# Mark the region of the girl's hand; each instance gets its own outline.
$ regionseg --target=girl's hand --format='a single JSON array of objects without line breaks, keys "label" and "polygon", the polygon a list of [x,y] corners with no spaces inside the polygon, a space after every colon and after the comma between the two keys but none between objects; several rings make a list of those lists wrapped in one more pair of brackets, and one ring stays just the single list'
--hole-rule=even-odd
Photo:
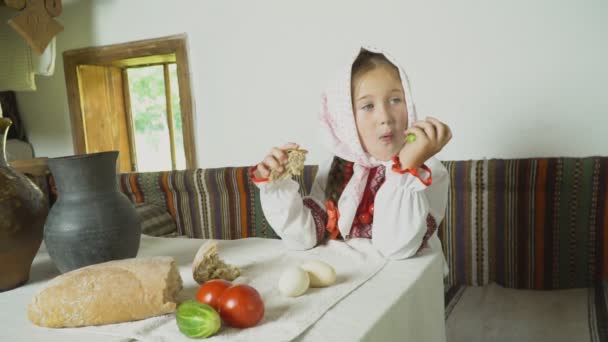
[{"label": "girl's hand", "polygon": [[425,120],[416,122],[412,127],[405,131],[405,134],[415,134],[416,140],[412,142],[407,142],[402,148],[399,153],[399,157],[402,169],[413,167],[420,167],[424,162],[437,153],[449,142],[452,137],[452,133],[447,125],[432,117],[429,117]]},{"label": "girl's hand", "polygon": [[271,171],[275,170],[281,174],[285,171],[284,165],[288,158],[287,154],[285,150],[292,148],[299,148],[299,145],[295,143],[288,143],[281,147],[276,147],[272,148],[268,155],[259,163],[258,163],[254,174],[256,178],[269,178]]}]

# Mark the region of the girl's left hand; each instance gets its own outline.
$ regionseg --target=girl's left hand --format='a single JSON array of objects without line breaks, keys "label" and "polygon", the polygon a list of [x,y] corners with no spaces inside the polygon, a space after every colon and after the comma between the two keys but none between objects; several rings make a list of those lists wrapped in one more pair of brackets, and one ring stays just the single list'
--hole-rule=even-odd
[{"label": "girl's left hand", "polygon": [[427,160],[439,152],[449,142],[452,137],[451,129],[444,123],[432,117],[427,117],[427,119],[414,123],[413,127],[406,130],[405,135],[414,134],[417,139],[413,142],[406,142],[399,153],[399,158],[403,169],[411,167],[420,167]]}]

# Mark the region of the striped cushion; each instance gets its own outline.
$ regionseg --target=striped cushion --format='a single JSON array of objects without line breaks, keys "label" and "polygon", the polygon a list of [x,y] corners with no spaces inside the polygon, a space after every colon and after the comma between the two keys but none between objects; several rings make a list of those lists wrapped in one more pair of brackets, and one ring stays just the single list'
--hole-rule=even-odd
[{"label": "striped cushion", "polygon": [[586,158],[564,158],[458,161],[445,162],[451,177],[446,218],[440,226],[439,232],[450,267],[448,283],[455,285],[485,285],[492,281],[509,288],[535,289],[555,289],[593,286],[594,280],[608,277],[608,157],[590,157]]},{"label": "striped cushion", "polygon": [[136,203],[135,208],[141,220],[141,224],[142,234],[153,236],[170,236],[178,233],[174,220],[165,209],[153,204],[143,203]]},{"label": "striped cushion", "polygon": [[[135,203],[147,202],[164,208],[172,215],[176,222],[178,234],[196,238],[233,239],[251,237],[279,238],[266,220],[261,209],[258,188],[249,180],[247,167],[227,167],[178,171],[120,174],[120,183],[122,191]],[[312,185],[317,166],[306,166],[303,175],[295,180],[300,184],[302,193],[308,193]]]}]

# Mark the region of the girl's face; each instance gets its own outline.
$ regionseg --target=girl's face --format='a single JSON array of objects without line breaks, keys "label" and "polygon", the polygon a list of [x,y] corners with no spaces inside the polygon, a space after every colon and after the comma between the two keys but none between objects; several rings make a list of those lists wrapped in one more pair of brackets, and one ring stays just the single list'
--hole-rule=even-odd
[{"label": "girl's face", "polygon": [[405,132],[408,122],[404,92],[398,72],[392,65],[382,64],[352,78],[352,91],[353,111],[360,141],[365,151],[378,160],[386,161],[398,154],[405,142]]}]

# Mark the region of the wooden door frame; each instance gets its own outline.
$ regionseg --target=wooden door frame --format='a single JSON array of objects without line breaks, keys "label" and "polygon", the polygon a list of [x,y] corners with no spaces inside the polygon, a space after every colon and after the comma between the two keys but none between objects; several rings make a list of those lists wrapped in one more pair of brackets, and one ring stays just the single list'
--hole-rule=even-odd
[{"label": "wooden door frame", "polygon": [[182,115],[182,125],[186,158],[186,167],[190,169],[198,167],[196,156],[196,148],[194,136],[194,126],[193,103],[191,93],[190,74],[187,50],[187,34],[180,34],[171,36],[96,47],[90,47],[65,51],[63,53],[64,71],[65,75],[74,150],[77,155],[87,153],[82,110],[80,88],[78,82],[77,66],[85,64],[94,65],[114,65],[116,61],[134,58],[160,55],[175,54],[178,80],[178,86],[180,98],[180,107]]}]

